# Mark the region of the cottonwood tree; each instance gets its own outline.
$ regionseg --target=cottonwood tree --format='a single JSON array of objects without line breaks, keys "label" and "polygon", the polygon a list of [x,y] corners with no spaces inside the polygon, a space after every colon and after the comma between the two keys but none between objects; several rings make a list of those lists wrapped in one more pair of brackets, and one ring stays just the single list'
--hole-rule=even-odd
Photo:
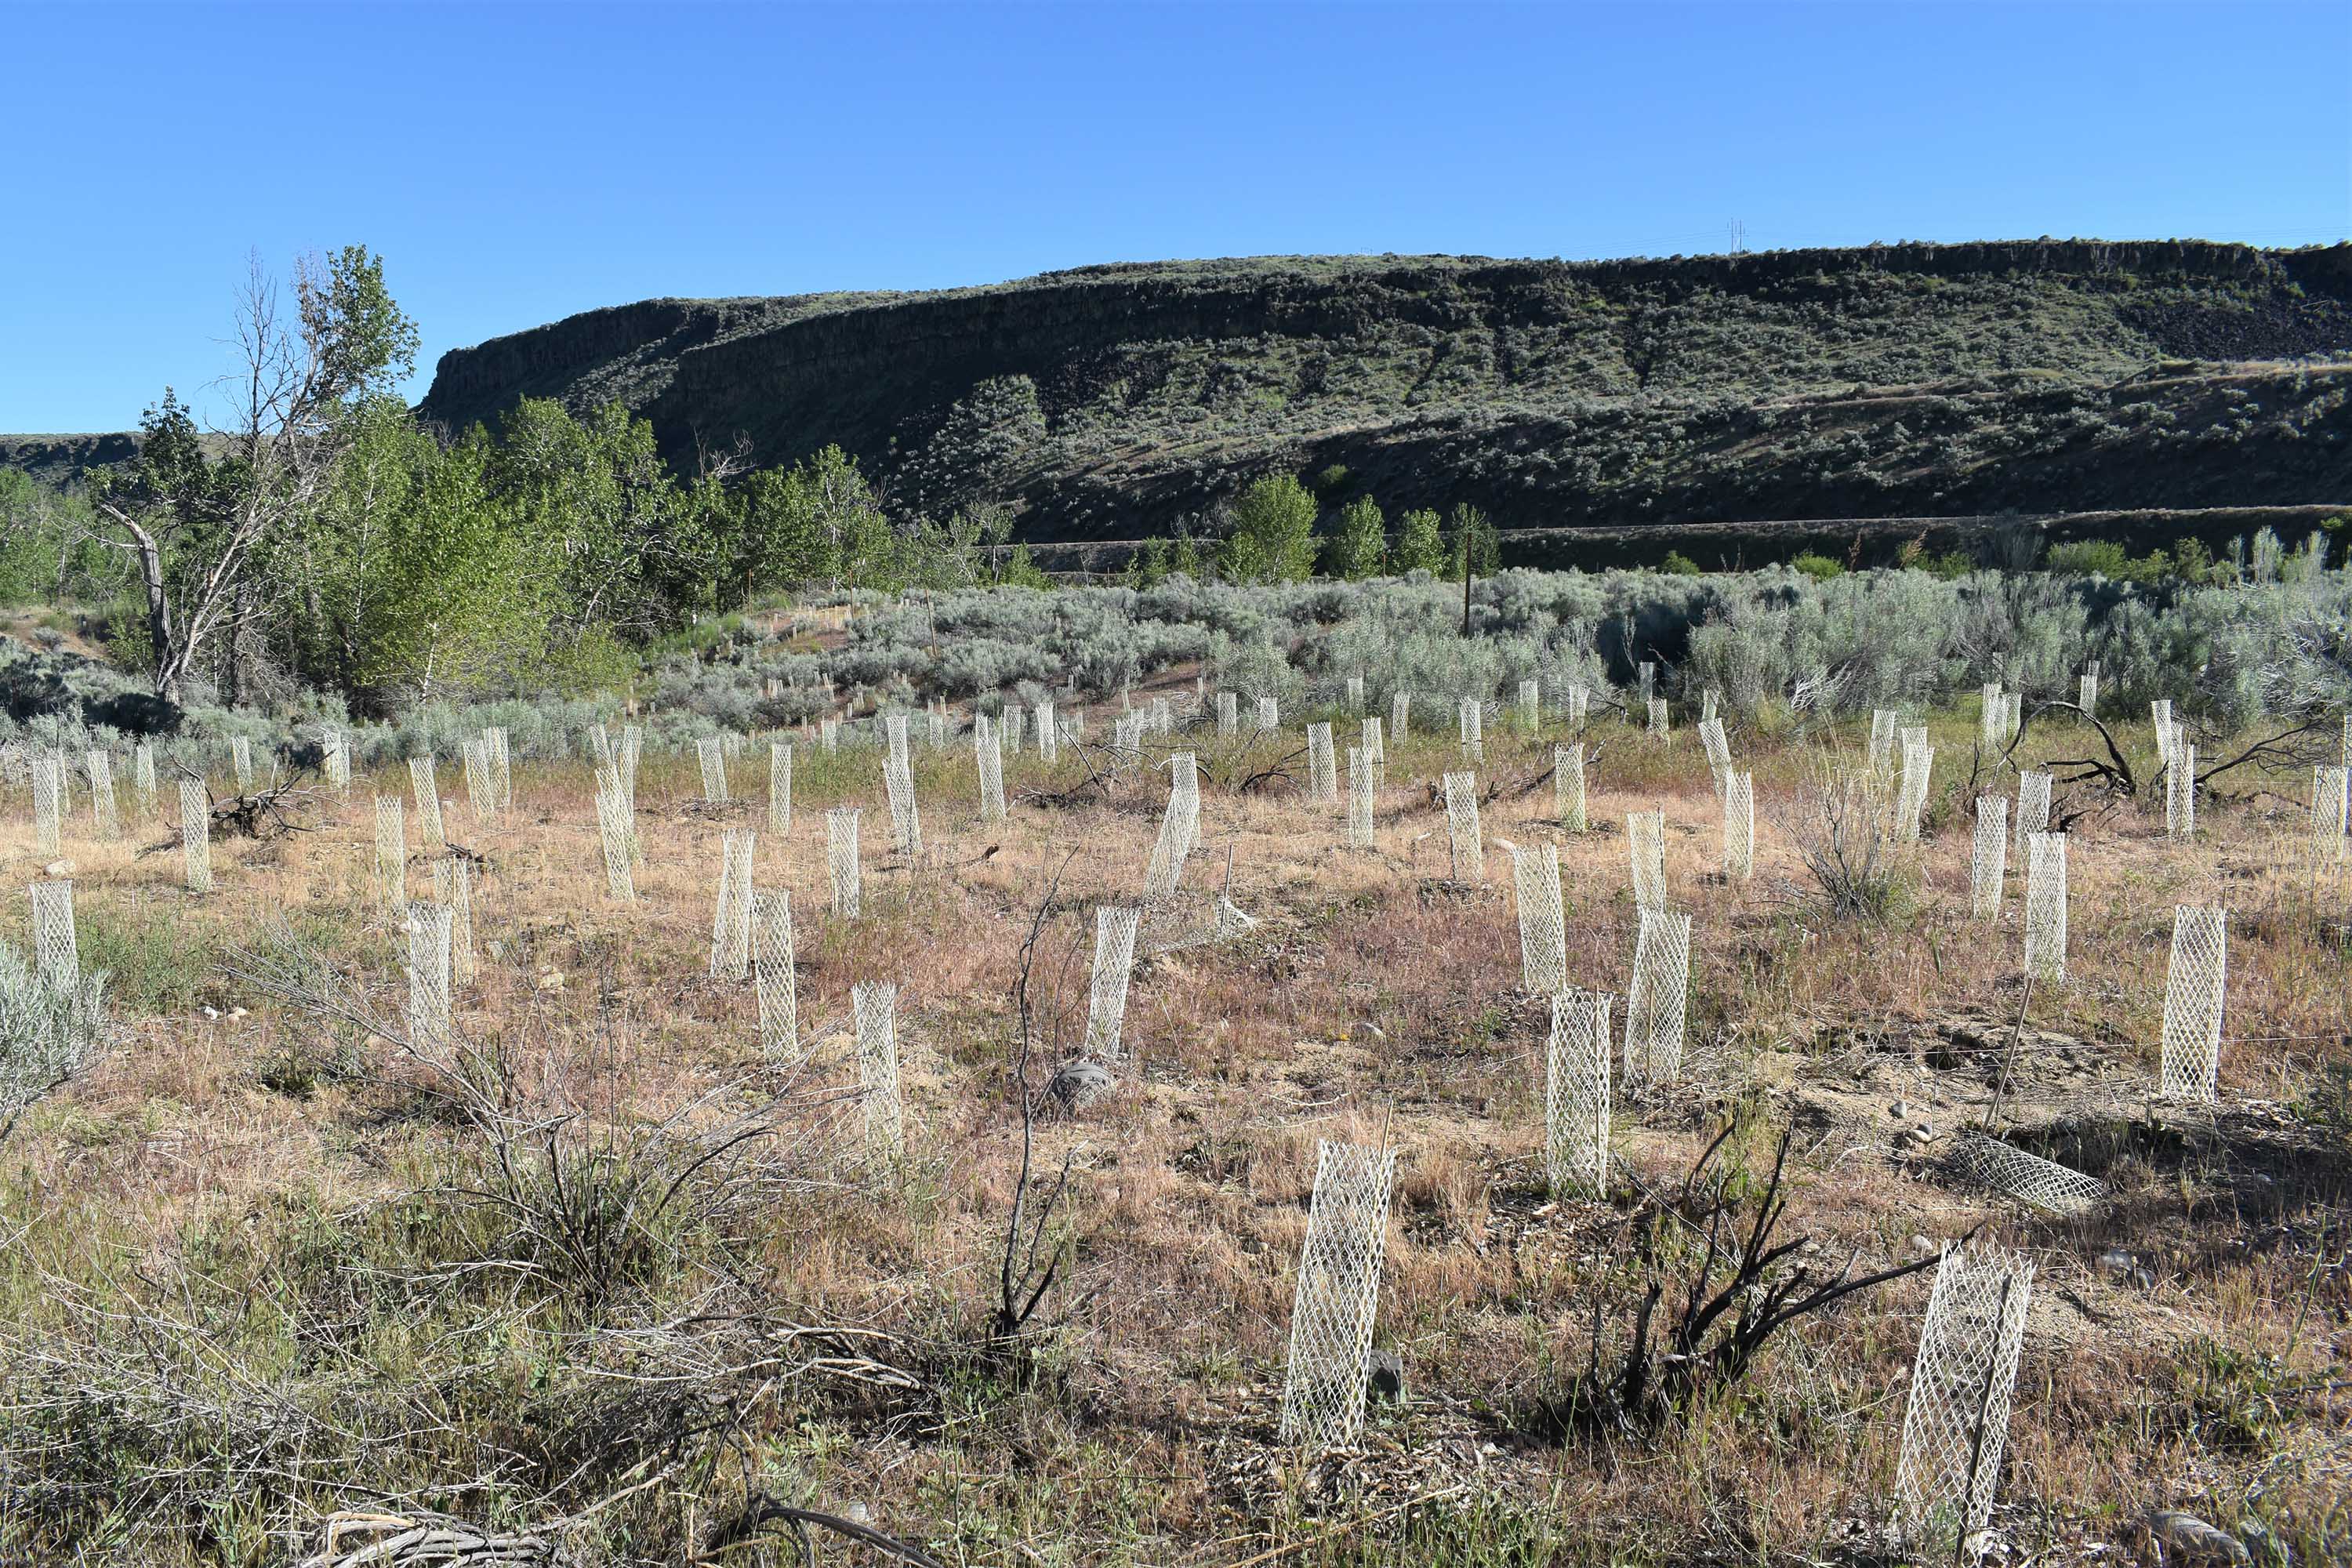
[{"label": "cottonwood tree", "polygon": [[348,440],[353,406],[412,373],[421,338],[385,289],[381,258],[360,245],[297,264],[290,316],[278,284],[256,258],[237,295],[233,339],[238,365],[224,385],[233,416],[207,440],[172,389],[144,415],[139,459],[93,482],[95,507],[114,531],[108,542],[132,556],[145,601],[149,671],[158,695],[176,704],[202,658],[221,650],[234,688],[236,637],[270,608],[267,564],[298,523],[317,506]]}]

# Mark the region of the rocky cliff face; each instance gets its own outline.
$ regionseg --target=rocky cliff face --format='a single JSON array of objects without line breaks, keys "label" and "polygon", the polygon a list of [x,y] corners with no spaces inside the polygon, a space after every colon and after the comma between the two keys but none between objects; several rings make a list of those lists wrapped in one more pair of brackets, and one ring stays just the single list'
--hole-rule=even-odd
[{"label": "rocky cliff face", "polygon": [[929,293],[646,303],[593,312],[444,356],[423,412],[455,425],[492,418],[523,395],[625,404],[651,421],[672,456],[743,437],[765,463],[839,443],[886,480],[902,512],[1009,502],[1032,539],[1116,537],[1207,525],[1217,502],[1259,471],[1342,467],[1391,509],[1475,500],[1508,526],[1649,524],[1696,519],[2352,500],[2342,382],[2328,362],[2352,353],[2352,247],[2286,253],[2199,243],[2023,242],[1570,264],[1444,258],[1286,258],[1085,268],[1000,286]]}]

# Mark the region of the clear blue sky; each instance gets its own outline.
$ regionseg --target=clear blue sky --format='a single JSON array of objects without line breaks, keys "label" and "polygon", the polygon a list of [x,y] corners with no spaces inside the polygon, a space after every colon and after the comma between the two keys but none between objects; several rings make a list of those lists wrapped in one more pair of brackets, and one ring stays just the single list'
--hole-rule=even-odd
[{"label": "clear blue sky", "polygon": [[299,251],[360,240],[377,249],[426,343],[413,396],[444,349],[633,299],[973,284],[1091,262],[1244,254],[1387,251],[1588,257],[1723,250],[1738,218],[1750,247],[2039,236],[2199,237],[2286,245],[2345,239],[2352,229],[2352,5],[569,5],[25,6],[0,0],[0,139],[16,175],[0,236],[0,432],[126,428],[167,382],[191,394],[222,373],[228,301],[251,250],[282,270]]}]

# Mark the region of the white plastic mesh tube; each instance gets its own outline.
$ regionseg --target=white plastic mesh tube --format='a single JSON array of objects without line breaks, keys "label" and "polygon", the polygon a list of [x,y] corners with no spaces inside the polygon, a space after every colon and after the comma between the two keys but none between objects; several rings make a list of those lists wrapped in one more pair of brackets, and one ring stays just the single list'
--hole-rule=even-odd
[{"label": "white plastic mesh tube", "polygon": [[1087,1053],[1101,1062],[1118,1062],[1123,1055],[1122,1034],[1140,910],[1133,907],[1098,906],[1096,911],[1096,928],[1086,1046]]},{"label": "white plastic mesh tube", "polygon": [[853,986],[852,996],[855,1033],[859,1062],[861,1096],[865,1112],[866,1146],[868,1159],[877,1169],[895,1170],[902,1164],[905,1153],[904,1115],[895,1023],[896,984],[870,984]]},{"label": "white plastic mesh tube", "polygon": [[1307,725],[1307,735],[1309,778],[1308,799],[1317,804],[1336,803],[1338,796],[1332,728],[1327,721]]},{"label": "white plastic mesh tube", "polygon": [[1220,737],[1232,737],[1238,733],[1237,695],[1231,691],[1220,691],[1216,696],[1216,730]]},{"label": "white plastic mesh tube", "polygon": [[1484,880],[1484,861],[1475,777],[1474,773],[1464,772],[1443,774],[1444,797],[1447,819],[1452,879],[1457,883],[1475,884]]},{"label": "white plastic mesh tube", "polygon": [[478,825],[491,821],[497,811],[497,790],[487,742],[477,741],[460,742],[464,784],[469,814]]},{"label": "white plastic mesh tube", "polygon": [[60,851],[62,828],[62,768],[57,758],[36,755],[30,762],[37,851],[44,855],[56,855]]},{"label": "white plastic mesh tube", "polygon": [[1916,842],[1919,837],[1921,820],[1932,780],[1934,748],[1928,743],[1927,729],[1920,727],[1903,731],[1902,768],[1895,811],[1895,836],[1904,842]]},{"label": "white plastic mesh tube", "polygon": [[1555,816],[1565,832],[1581,834],[1588,829],[1585,760],[1582,742],[1579,741],[1571,745],[1554,747]]},{"label": "white plastic mesh tube", "polygon": [[607,878],[608,896],[617,902],[635,902],[633,867],[635,837],[627,802],[616,770],[600,772],[595,801],[602,854]]},{"label": "white plastic mesh tube", "polygon": [[2053,776],[2049,772],[2024,772],[2020,774],[2017,810],[2012,828],[2021,846],[2033,835],[2047,831],[2051,820]]},{"label": "white plastic mesh tube", "polygon": [[447,844],[442,816],[435,760],[429,752],[410,757],[408,765],[422,843],[428,846]]},{"label": "white plastic mesh tube", "polygon": [[1402,745],[1408,742],[1411,702],[1410,691],[1400,689],[1392,691],[1389,724],[1389,737]]},{"label": "white plastic mesh tube", "polygon": [[462,856],[453,855],[436,860],[432,867],[435,903],[448,910],[450,925],[449,969],[452,984],[461,986],[472,984],[477,974],[477,958],[474,942],[470,865]]},{"label": "white plastic mesh tube", "polygon": [[1540,725],[1540,688],[1537,679],[1522,679],[1518,684],[1517,691],[1519,718],[1531,731]]},{"label": "white plastic mesh tube", "polygon": [[1667,703],[1664,698],[1653,696],[1646,699],[1648,734],[1664,740],[1670,733]]},{"label": "white plastic mesh tube", "polygon": [[1991,920],[1997,918],[2002,902],[2009,837],[2008,821],[2009,802],[2005,796],[1989,796],[1978,798],[1971,849],[1971,910],[1976,919]]},{"label": "white plastic mesh tube", "polygon": [[1624,1077],[1629,1088],[1653,1087],[1672,1082],[1679,1077],[1685,1042],[1691,916],[1654,908],[1640,910],[1640,925],[1627,998],[1623,1057]]},{"label": "white plastic mesh tube", "polygon": [[1483,707],[1476,699],[1463,697],[1457,703],[1457,721],[1460,752],[1465,765],[1475,767],[1483,762]]},{"label": "white plastic mesh tube", "polygon": [[772,831],[781,836],[789,833],[792,822],[793,750],[790,742],[772,740],[770,746],[770,785],[769,821]]},{"label": "white plastic mesh tube", "polygon": [[1546,1170],[1548,1184],[1555,1195],[1575,1191],[1598,1197],[1606,1191],[1611,1110],[1612,994],[1566,989],[1551,998],[1551,1026],[1547,1049],[1545,1095]]},{"label": "white plastic mesh tube", "polygon": [[975,715],[974,742],[982,821],[990,823],[1003,822],[1006,815],[1003,776],[1002,749],[997,731],[987,715]]},{"label": "white plastic mesh tube", "polygon": [[1260,733],[1271,733],[1280,728],[1278,700],[1272,696],[1261,696],[1256,700],[1256,728]]},{"label": "white plastic mesh tube", "polygon": [[1385,778],[1385,742],[1382,721],[1377,715],[1367,715],[1360,722],[1360,742],[1371,770],[1373,787],[1378,789]]},{"label": "white plastic mesh tube", "polygon": [[772,893],[755,893],[752,900],[753,968],[762,1055],[773,1066],[795,1066],[799,1059],[794,940],[789,890],[780,889]]},{"label": "white plastic mesh tube", "polygon": [[827,861],[834,914],[842,919],[856,919],[860,915],[862,883],[859,830],[860,808],[843,806],[827,812]]},{"label": "white plastic mesh tube", "polygon": [[1664,816],[1662,811],[1629,813],[1626,819],[1631,885],[1638,910],[1664,910],[1667,904],[1664,839]]},{"label": "white plastic mesh tube", "polygon": [[34,882],[30,888],[31,918],[37,975],[53,992],[69,993],[79,988],[80,976],[72,882],[68,879]]},{"label": "white plastic mesh tube", "polygon": [[202,780],[184,776],[180,782],[181,831],[185,884],[190,893],[207,894],[214,889],[209,846],[209,797]]},{"label": "white plastic mesh tube", "polygon": [[1349,848],[1369,850],[1374,847],[1373,814],[1373,766],[1362,746],[1352,746],[1348,749],[1349,793],[1347,820],[1347,841]]},{"label": "white plastic mesh tube", "polygon": [[[891,714],[886,722],[888,747],[884,766],[886,798],[892,820],[893,835],[900,853],[910,860],[921,851],[919,815],[913,786],[904,714]],[[1045,720],[1051,721],[1050,704],[1040,710]],[[1040,734],[1051,732],[1050,721]]]},{"label": "white plastic mesh tube", "polygon": [[1178,752],[1168,760],[1172,779],[1169,804],[1146,871],[1145,892],[1148,900],[1161,900],[1172,895],[1181,880],[1184,864],[1197,842],[1200,804],[1196,754]]},{"label": "white plastic mesh tube", "polygon": [[239,795],[250,793],[254,784],[254,770],[250,741],[248,737],[237,736],[231,739],[230,745],[233,776]]},{"label": "white plastic mesh tube", "polygon": [[2352,768],[2321,766],[2314,767],[2311,805],[2311,826],[2315,848],[2326,858],[2339,858],[2345,854],[2347,827],[2352,827]]},{"label": "white plastic mesh tube", "polygon": [[158,790],[153,752],[152,745],[142,742],[133,751],[133,783],[134,808],[142,820],[152,819],[157,812]]},{"label": "white plastic mesh tube", "polygon": [[1038,754],[1041,762],[1049,765],[1057,762],[1060,734],[1053,701],[1047,700],[1036,703],[1034,711]]},{"label": "white plastic mesh tube", "polygon": [[378,795],[374,797],[376,837],[375,844],[375,864],[380,895],[388,908],[397,911],[408,903],[405,875],[406,858],[404,804],[397,795]]},{"label": "white plastic mesh tube", "polygon": [[1868,769],[1874,777],[1885,780],[1892,777],[1897,735],[1898,715],[1895,710],[1874,709],[1872,714],[1872,722],[1868,751]]},{"label": "white plastic mesh tube", "polygon": [[751,903],[754,837],[751,831],[729,829],[724,835],[715,899],[709,972],[714,980],[740,981],[749,975],[751,923]]},{"label": "white plastic mesh tube", "polygon": [[710,803],[724,803],[729,799],[724,754],[719,738],[713,736],[701,738],[696,742],[704,799]]},{"label": "white plastic mesh tube", "polygon": [[1567,719],[1571,726],[1580,729],[1587,723],[1591,693],[1587,687],[1576,685],[1570,688],[1567,698]]},{"label": "white plastic mesh tube", "polygon": [[2215,1101],[2219,1054],[2223,1019],[2227,962],[2227,910],[2220,907],[2185,906],[2178,907],[2170,946],[2162,1028],[2159,1092],[2163,1097],[2208,1103]]},{"label": "white plastic mesh tube", "polygon": [[1737,880],[1747,880],[1752,876],[1754,864],[1755,818],[1752,772],[1727,771],[1723,777],[1723,854],[1725,876]]},{"label": "white plastic mesh tube", "polygon": [[1394,1151],[1321,1141],[1308,1227],[1299,1263],[1279,1432],[1282,1441],[1313,1450],[1349,1445],[1360,1432],[1395,1163]]},{"label": "white plastic mesh tube", "polygon": [[1522,955],[1523,988],[1537,994],[1553,994],[1567,986],[1563,900],[1557,847],[1549,844],[1524,851],[1507,840],[1503,842],[1511,858]]},{"label": "white plastic mesh tube", "polygon": [[2063,982],[2067,935],[2067,837],[2062,834],[2036,833],[2028,837],[2028,882],[2026,895],[2025,966],[2031,976],[2047,983]]},{"label": "white plastic mesh tube", "polygon": [[2165,795],[2167,832],[2169,837],[2182,837],[2193,836],[2196,826],[2196,746],[2182,740],[2175,743],[2165,769]]},{"label": "white plastic mesh tube", "polygon": [[89,779],[94,828],[100,839],[112,839],[119,835],[119,818],[110,755],[103,750],[91,750],[87,752],[86,763]]},{"label": "white plastic mesh tube", "polygon": [[1719,794],[1725,787],[1725,780],[1730,770],[1730,758],[1726,733],[1719,719],[1710,717],[1701,721],[1698,730],[1711,774]]},{"label": "white plastic mesh tube", "polygon": [[1988,1523],[2000,1466],[2034,1269],[2025,1259],[1990,1246],[1975,1248],[1947,1245],[1931,1293],[1910,1383],[1895,1487],[1904,1532],[1938,1558],[1957,1551],[1965,1536]]},{"label": "white plastic mesh tube", "polygon": [[451,1016],[450,947],[451,925],[449,910],[435,904],[421,901],[406,904],[410,985],[406,1021],[413,1046],[428,1048],[443,1046],[449,1037]]}]

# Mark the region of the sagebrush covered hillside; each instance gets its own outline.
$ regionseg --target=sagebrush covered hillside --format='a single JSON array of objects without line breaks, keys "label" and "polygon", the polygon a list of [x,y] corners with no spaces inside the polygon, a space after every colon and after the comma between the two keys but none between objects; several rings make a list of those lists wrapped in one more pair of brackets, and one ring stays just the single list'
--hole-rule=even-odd
[{"label": "sagebrush covered hillside", "polygon": [[1373,489],[1390,508],[1476,501],[1506,527],[2213,505],[2333,504],[2352,498],[2343,374],[2352,354],[2352,252],[2344,247],[2291,252],[2198,243],[2017,242],[1585,263],[1394,257],[1277,258],[1092,268],[967,290],[639,303],[585,314],[445,355],[421,412],[455,426],[492,420],[523,396],[555,396],[579,408],[615,400],[650,419],[674,464],[741,437],[760,464],[784,463],[836,442],[885,479],[902,509],[936,515],[990,500],[1014,503],[1027,538],[1129,537],[1186,526],[1257,471],[1348,469],[1339,488]]}]

